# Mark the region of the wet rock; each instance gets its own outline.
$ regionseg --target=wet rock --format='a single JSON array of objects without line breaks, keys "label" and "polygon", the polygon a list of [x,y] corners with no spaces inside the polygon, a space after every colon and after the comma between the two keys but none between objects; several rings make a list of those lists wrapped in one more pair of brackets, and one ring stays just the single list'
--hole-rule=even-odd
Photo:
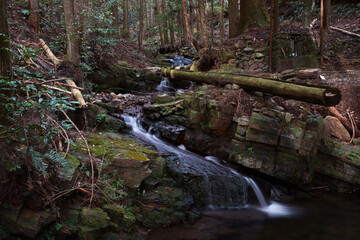
[{"label": "wet rock", "polygon": [[128,130],[130,130],[129,129],[126,124],[123,120],[109,115],[106,115],[105,118],[98,128],[99,131],[108,132],[124,132]]},{"label": "wet rock", "polygon": [[50,224],[51,222],[55,221],[55,216],[47,212],[43,211],[34,211],[27,209],[23,209],[22,206],[18,206],[14,207],[4,205],[0,207],[0,220],[5,227],[6,225],[6,230],[11,234],[21,235],[26,237],[33,238],[46,226]]},{"label": "wet rock", "polygon": [[288,126],[283,130],[285,130],[283,134],[281,134],[280,138],[279,145],[287,148],[299,150],[301,145],[302,137],[303,139],[304,130],[301,128],[294,126]]},{"label": "wet rock", "polygon": [[101,239],[103,234],[105,233],[105,229],[109,226],[110,222],[110,218],[108,216],[106,212],[105,212],[101,209],[93,209],[83,208],[80,214],[80,224],[79,228],[78,237],[81,240],[92,240]]},{"label": "wet rock", "polygon": [[122,219],[124,216],[125,211],[123,207],[119,205],[105,205],[101,208],[105,211],[112,221],[114,221],[118,223],[121,223]]},{"label": "wet rock", "polygon": [[156,96],[155,103],[156,103],[160,104],[172,102],[174,99],[175,98],[167,94],[159,94]]},{"label": "wet rock", "polygon": [[349,141],[351,138],[350,134],[349,133],[342,124],[338,118],[330,116],[328,116],[325,118],[330,124],[330,134],[335,137],[341,140]]}]

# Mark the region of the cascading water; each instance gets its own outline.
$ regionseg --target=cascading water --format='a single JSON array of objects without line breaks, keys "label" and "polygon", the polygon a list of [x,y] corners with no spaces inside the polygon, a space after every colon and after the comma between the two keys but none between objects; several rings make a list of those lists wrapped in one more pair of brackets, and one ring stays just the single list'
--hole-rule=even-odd
[{"label": "cascading water", "polygon": [[144,141],[156,147],[159,152],[164,153],[171,153],[178,157],[173,163],[169,164],[176,168],[181,169],[182,175],[190,175],[198,177],[200,184],[203,184],[202,189],[205,189],[205,196],[207,204],[209,208],[238,208],[247,205],[247,199],[249,187],[253,190],[258,199],[260,206],[263,207],[267,205],[265,198],[261,191],[254,181],[241,175],[230,167],[219,162],[217,158],[213,157],[203,157],[187,150],[182,146],[178,147],[167,143],[163,141],[156,136],[145,130],[141,127],[137,118],[129,116],[124,116],[124,119],[127,124],[132,127],[132,134]]}]

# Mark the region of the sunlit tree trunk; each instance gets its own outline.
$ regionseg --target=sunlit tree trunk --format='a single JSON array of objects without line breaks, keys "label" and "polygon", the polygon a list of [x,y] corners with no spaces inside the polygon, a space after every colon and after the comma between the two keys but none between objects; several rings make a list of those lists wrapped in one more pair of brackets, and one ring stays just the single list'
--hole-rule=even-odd
[{"label": "sunlit tree trunk", "polygon": [[205,5],[205,1],[203,0],[198,0],[199,12],[199,17],[201,32],[202,39],[202,43],[204,48],[207,48],[208,42],[208,33],[206,25]]},{"label": "sunlit tree trunk", "polygon": [[138,0],[140,1],[139,12],[139,25],[138,42],[139,47],[141,50],[143,43],[144,27],[144,0]]},{"label": "sunlit tree trunk", "polygon": [[65,21],[67,40],[67,60],[75,64],[79,64],[80,62],[80,50],[81,38],[78,33],[77,30],[75,23],[74,1],[72,0],[65,0],[63,1],[64,7],[64,11]]},{"label": "sunlit tree trunk", "polygon": [[39,0],[29,0],[29,19],[29,23],[34,27],[36,32],[39,33],[40,31],[40,22],[39,5]]},{"label": "sunlit tree trunk", "polygon": [[229,0],[229,6],[228,10],[229,18],[229,38],[232,38],[238,35],[239,33],[239,22],[240,18],[239,5],[239,0]]},{"label": "sunlit tree trunk", "polygon": [[222,47],[224,35],[224,0],[219,0],[220,10],[221,8],[220,13],[220,34],[219,38],[220,44],[220,50]]},{"label": "sunlit tree trunk", "polygon": [[128,40],[130,37],[129,29],[128,18],[128,8],[129,10],[128,0],[124,0],[123,3],[123,37]]}]

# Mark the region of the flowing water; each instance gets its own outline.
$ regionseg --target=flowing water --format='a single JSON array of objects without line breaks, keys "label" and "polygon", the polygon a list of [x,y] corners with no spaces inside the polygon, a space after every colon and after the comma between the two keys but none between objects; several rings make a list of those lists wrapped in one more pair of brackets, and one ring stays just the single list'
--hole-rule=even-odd
[{"label": "flowing water", "polygon": [[[211,156],[204,157],[189,151],[183,145],[177,146],[164,142],[156,136],[143,129],[136,118],[125,115],[124,120],[132,127],[132,134],[138,138],[156,147],[160,153],[170,153],[176,157],[169,163],[170,167],[179,170],[185,175],[189,174],[194,177],[198,176],[203,187],[207,206],[202,213],[202,218],[192,225],[186,224],[165,228],[159,228],[148,233],[146,240],[211,240],[215,239],[234,240],[266,240],[270,239],[281,240],[355,240],[360,239],[360,199],[358,195],[347,195],[319,192],[314,193],[312,198],[290,201],[274,188],[271,189],[271,198],[266,198],[257,183],[251,178],[243,176],[230,167]],[[167,79],[163,79],[156,91],[166,92],[175,90]],[[175,57],[170,61],[175,65],[182,66],[190,63],[180,57]],[[249,194],[256,195],[256,201],[251,201]]]}]

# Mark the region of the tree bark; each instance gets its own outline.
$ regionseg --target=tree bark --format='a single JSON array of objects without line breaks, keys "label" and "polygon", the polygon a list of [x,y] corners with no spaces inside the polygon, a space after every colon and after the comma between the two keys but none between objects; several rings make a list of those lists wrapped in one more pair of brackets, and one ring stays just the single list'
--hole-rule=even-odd
[{"label": "tree bark", "polygon": [[225,33],[224,28],[224,0],[219,0],[220,10],[221,8],[220,13],[220,34],[219,38],[220,46],[219,46],[221,50],[222,46],[224,37],[224,31]]},{"label": "tree bark", "polygon": [[119,28],[120,30],[119,19],[118,6],[116,3],[113,7],[112,5],[112,12],[113,20],[112,25],[115,31],[115,35],[119,35]]},{"label": "tree bark", "polygon": [[324,30],[328,31],[330,27],[331,10],[331,0],[324,0],[324,22],[323,24]]},{"label": "tree bark", "polygon": [[341,101],[341,93],[339,89],[326,86],[305,85],[293,83],[267,78],[262,78],[245,75],[239,75],[219,73],[212,73],[196,72],[172,70],[164,68],[163,67],[162,72],[164,76],[174,79],[192,81],[200,83],[214,84],[222,86],[229,84],[238,84],[240,87],[248,90],[259,91],[287,98],[328,106],[335,106]]},{"label": "tree bark", "polygon": [[239,23],[240,17],[239,4],[239,0],[229,0],[229,6],[228,10],[229,18],[229,38],[231,38],[235,37],[239,35]]},{"label": "tree bark", "polygon": [[34,27],[36,32],[39,33],[40,31],[40,22],[39,5],[39,0],[29,0],[29,14],[30,12],[29,19],[29,23]]},{"label": "tree bark", "polygon": [[265,9],[263,0],[241,0],[240,5],[241,3],[240,10],[240,21],[239,34],[241,34],[245,32],[248,28],[253,28],[267,25],[268,23],[268,14]]},{"label": "tree bark", "polygon": [[274,0],[274,6],[273,15],[274,13],[273,18],[274,18],[273,23],[274,24],[273,29],[273,33],[277,33],[279,30],[279,0]]},{"label": "tree bark", "polygon": [[[6,0],[0,0],[0,76],[7,78],[11,78],[12,76],[11,60],[10,43],[10,36],[7,18],[7,7]],[[11,96],[11,91],[2,90],[2,86],[0,83],[0,125],[8,125],[7,117],[8,113],[7,109],[2,105],[8,102],[7,98]],[[3,99],[2,95],[6,96]],[[5,88],[8,86],[4,86]]]},{"label": "tree bark", "polygon": [[80,49],[81,39],[77,31],[75,24],[74,2],[73,0],[65,0],[63,1],[64,7],[64,11],[65,21],[67,40],[67,60],[75,64],[79,64],[81,60],[80,59]]},{"label": "tree bark", "polygon": [[197,42],[192,35],[190,29],[187,15],[186,4],[185,0],[182,0],[182,10],[184,23],[188,39],[194,49],[199,50],[200,50],[199,44]]},{"label": "tree bark", "polygon": [[213,46],[214,42],[214,0],[211,0],[211,46]]},{"label": "tree bark", "polygon": [[163,21],[162,23],[163,27],[164,42],[165,46],[167,43],[168,45],[170,41],[169,40],[168,23],[166,17],[166,5],[165,0],[162,0],[161,9],[162,7]]},{"label": "tree bark", "polygon": [[155,13],[157,25],[159,26],[159,32],[161,47],[164,47],[165,44],[164,43],[163,32],[162,34],[163,30],[161,23],[159,15],[160,15],[160,7],[159,0],[155,0]]},{"label": "tree bark", "polygon": [[7,7],[6,0],[0,0],[0,75],[3,76],[7,77],[11,76],[11,61],[10,42],[10,36],[7,18]]},{"label": "tree bark", "polygon": [[199,18],[200,26],[201,30],[202,42],[204,48],[207,48],[208,42],[208,33],[206,25],[205,5],[205,1],[203,0],[198,0],[199,12]]},{"label": "tree bark", "polygon": [[144,28],[144,0],[138,0],[140,1],[139,12],[139,25],[138,42],[139,48],[142,49],[143,42]]},{"label": "tree bark", "polygon": [[130,36],[128,22],[128,0],[124,0],[123,3],[123,37],[127,40],[129,40]]}]

